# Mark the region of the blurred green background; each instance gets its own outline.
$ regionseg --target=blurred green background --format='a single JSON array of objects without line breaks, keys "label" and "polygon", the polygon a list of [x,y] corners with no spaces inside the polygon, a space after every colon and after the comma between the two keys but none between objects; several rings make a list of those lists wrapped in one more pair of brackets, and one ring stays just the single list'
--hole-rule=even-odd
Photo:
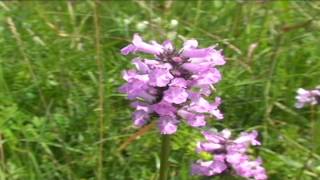
[{"label": "blurred green background", "polygon": [[[319,110],[307,108],[296,110],[294,106],[297,87],[303,87],[309,89],[319,84],[320,68],[320,1],[256,1],[252,0],[232,1],[205,0],[199,1],[110,1],[106,0],[98,2],[81,0],[61,1],[0,1],[0,151],[0,180],[156,180],[159,169],[160,138],[156,128],[151,128],[120,151],[120,146],[138,130],[132,127],[130,103],[116,89],[122,84],[121,71],[130,67],[130,57],[124,57],[118,51],[131,40],[133,33],[138,32],[147,40],[162,41],[169,38],[179,45],[186,39],[196,38],[202,47],[218,43],[223,50],[228,61],[226,65],[220,68],[224,76],[217,88],[217,95],[222,97],[223,101],[222,109],[225,115],[224,122],[209,121],[211,125],[219,129],[225,127],[231,128],[235,133],[245,130],[258,129],[263,145],[252,152],[262,157],[271,180],[320,180],[320,129]],[[173,138],[170,160],[170,180],[182,180],[201,179],[201,177],[191,177],[189,169],[192,162],[198,158],[194,151],[194,143],[201,138],[199,131],[182,124]],[[316,123],[311,128],[312,120]],[[102,47],[99,52],[99,41]],[[312,128],[316,133],[312,135]]]}]

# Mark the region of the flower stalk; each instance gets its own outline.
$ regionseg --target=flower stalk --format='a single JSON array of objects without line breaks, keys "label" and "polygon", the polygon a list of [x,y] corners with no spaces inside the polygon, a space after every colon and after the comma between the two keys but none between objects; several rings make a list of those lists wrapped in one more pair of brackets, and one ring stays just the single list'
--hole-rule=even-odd
[{"label": "flower stalk", "polygon": [[170,151],[170,135],[161,135],[161,139],[162,143],[161,146],[160,169],[160,173],[159,180],[167,180],[169,167],[169,160],[168,162]]}]

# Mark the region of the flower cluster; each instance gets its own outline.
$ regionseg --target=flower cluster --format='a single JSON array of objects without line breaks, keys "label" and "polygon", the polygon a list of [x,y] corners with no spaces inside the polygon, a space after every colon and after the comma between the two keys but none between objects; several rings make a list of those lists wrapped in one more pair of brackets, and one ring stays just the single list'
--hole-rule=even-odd
[{"label": "flower cluster", "polygon": [[213,155],[213,160],[208,161],[204,161],[200,160],[192,166],[192,173],[198,175],[211,176],[216,175],[227,172],[233,173],[234,172],[238,175],[247,178],[253,178],[257,180],[263,180],[267,179],[267,176],[265,170],[262,166],[262,160],[259,158],[255,160],[251,160],[251,159],[247,153],[248,149],[251,145],[255,146],[261,143],[256,139],[258,135],[256,131],[248,133],[241,133],[239,137],[235,139],[230,139],[231,135],[230,130],[226,129],[220,132],[204,131],[202,133],[206,140],[198,143],[197,148],[197,152],[200,153],[204,152],[209,153]]},{"label": "flower cluster", "polygon": [[121,54],[126,55],[139,52],[153,55],[151,59],[139,57],[133,59],[133,64],[135,65],[135,69],[128,70],[123,73],[123,78],[128,82],[120,87],[119,91],[126,94],[130,100],[133,100],[132,106],[136,109],[133,115],[133,122],[135,126],[140,127],[146,124],[152,116],[158,117],[158,126],[162,134],[172,134],[176,132],[178,124],[184,119],[191,127],[200,127],[206,125],[206,117],[213,116],[217,119],[223,119],[223,115],[218,108],[222,100],[218,96],[213,103],[204,99],[211,94],[213,89],[213,85],[217,83],[221,80],[221,75],[216,66],[225,64],[224,58],[221,52],[214,47],[202,48],[198,48],[198,43],[195,39],[185,41],[182,49],[176,50],[171,41],[164,41],[161,45],[154,41],[148,43],[143,41],[139,35],[135,34],[133,38],[132,43],[122,49]]},{"label": "flower cluster", "polygon": [[299,94],[296,96],[297,102],[295,106],[298,108],[302,108],[303,107],[307,104],[313,105],[320,104],[320,88],[317,88],[313,90],[306,90],[302,88],[300,88],[297,90],[297,94]]}]

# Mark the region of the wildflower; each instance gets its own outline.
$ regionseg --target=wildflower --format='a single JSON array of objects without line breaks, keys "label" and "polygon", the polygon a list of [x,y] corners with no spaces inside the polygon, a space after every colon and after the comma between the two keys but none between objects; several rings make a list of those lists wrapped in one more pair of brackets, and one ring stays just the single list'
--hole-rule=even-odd
[{"label": "wildflower", "polygon": [[296,96],[297,102],[295,105],[297,108],[301,108],[305,106],[307,104],[313,105],[320,104],[320,88],[317,88],[313,90],[306,90],[302,88],[299,88],[297,91],[298,95]]},{"label": "wildflower", "polygon": [[140,31],[144,31],[147,27],[149,24],[149,22],[147,21],[142,21],[136,24],[136,28]]},{"label": "wildflower", "polygon": [[221,51],[215,49],[215,47],[203,48],[197,48],[198,44],[197,40],[191,40],[185,41],[182,50],[176,50],[171,41],[165,41],[161,44],[154,41],[148,43],[143,41],[139,34],[134,34],[132,43],[120,50],[123,55],[139,53],[145,53],[154,56],[149,59],[141,57],[134,58],[132,62],[136,68],[128,70],[123,73],[123,79],[128,81],[119,88],[119,92],[127,94],[128,99],[135,101],[132,106],[136,109],[133,115],[133,124],[138,127],[147,124],[152,116],[158,117],[158,126],[162,134],[172,134],[176,132],[179,123],[184,119],[186,123],[193,127],[198,127],[205,126],[207,117],[212,116],[218,119],[223,119],[223,115],[218,107],[221,103],[221,99],[217,97],[214,102],[210,102],[204,99],[212,93],[213,86],[221,80],[222,76],[216,66],[223,65],[225,61]]},{"label": "wildflower", "polygon": [[197,152],[200,153],[204,152],[212,154],[213,156],[212,160],[206,161],[198,160],[192,167],[192,173],[198,175],[211,176],[218,175],[225,172],[229,171],[233,171],[238,175],[247,178],[252,178],[258,180],[266,180],[267,178],[266,172],[262,165],[262,160],[259,158],[255,160],[252,160],[247,153],[247,152],[251,144],[252,146],[260,145],[260,142],[256,139],[258,134],[255,130],[249,133],[241,133],[239,137],[235,139],[231,139],[231,134],[230,130],[226,129],[220,132],[204,131],[202,133],[206,140],[202,142],[198,142],[197,147]]},{"label": "wildflower", "polygon": [[170,27],[173,28],[177,27],[179,23],[178,20],[174,19],[173,18],[170,22]]}]

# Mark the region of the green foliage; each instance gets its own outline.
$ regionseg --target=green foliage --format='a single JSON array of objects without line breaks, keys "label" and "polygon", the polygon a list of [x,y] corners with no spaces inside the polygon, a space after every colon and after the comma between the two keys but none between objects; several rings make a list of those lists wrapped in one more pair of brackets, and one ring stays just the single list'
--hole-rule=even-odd
[{"label": "green foliage", "polygon": [[[124,151],[118,151],[121,144],[137,130],[131,126],[131,110],[125,97],[117,92],[117,88],[122,84],[121,71],[131,66],[129,58],[119,55],[119,49],[128,43],[134,32],[138,32],[147,39],[163,40],[170,38],[180,45],[186,38],[197,38],[204,47],[216,43],[223,49],[228,62],[222,69],[223,79],[217,88],[217,93],[224,101],[222,108],[225,113],[225,120],[221,122],[211,121],[211,125],[219,129],[226,127],[232,128],[235,133],[243,130],[256,129],[260,131],[263,144],[255,153],[262,156],[271,180],[299,179],[304,180],[318,179],[320,175],[320,151],[312,140],[310,112],[308,108],[298,110],[294,108],[294,98],[296,89],[300,87],[311,88],[319,84],[320,70],[320,57],[319,44],[320,30],[319,3],[311,1],[234,1],[202,1],[100,1],[99,14],[101,28],[102,58],[104,66],[105,90],[105,134],[103,139],[99,138],[98,106],[99,102],[98,93],[99,84],[95,50],[95,31],[92,1],[8,1],[0,2],[0,47],[0,162],[1,166],[0,180],[96,180],[99,154],[99,145],[103,142],[103,172],[105,179],[120,180],[154,180],[158,178],[160,141],[157,130],[153,129],[128,145]],[[182,125],[173,139],[173,150],[169,160],[171,164],[170,180],[179,180],[202,179],[190,176],[190,164],[199,157],[194,153],[195,141],[202,139],[198,131]],[[316,137],[319,137],[319,113],[316,120]],[[318,145],[320,138],[315,138]]]}]

